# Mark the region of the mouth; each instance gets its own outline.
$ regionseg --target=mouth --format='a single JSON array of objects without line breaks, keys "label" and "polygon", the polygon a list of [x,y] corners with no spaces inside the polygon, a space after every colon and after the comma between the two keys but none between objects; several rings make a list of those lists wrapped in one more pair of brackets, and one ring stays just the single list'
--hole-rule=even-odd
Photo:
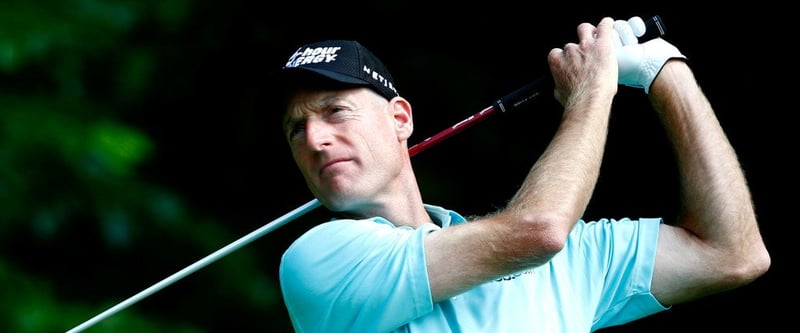
[{"label": "mouth", "polygon": [[350,161],[352,160],[344,158],[340,158],[338,159],[334,159],[329,161],[323,165],[320,169],[320,175],[324,175],[334,171],[335,170],[341,165],[346,162]]}]

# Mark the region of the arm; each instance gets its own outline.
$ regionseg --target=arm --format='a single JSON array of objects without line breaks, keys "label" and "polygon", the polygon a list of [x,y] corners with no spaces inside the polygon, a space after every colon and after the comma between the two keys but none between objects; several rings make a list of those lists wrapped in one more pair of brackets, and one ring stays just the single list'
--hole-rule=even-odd
[{"label": "arm", "polygon": [[649,99],[662,120],[668,136],[673,144],[679,168],[683,207],[675,225],[662,225],[659,237],[652,288],[653,294],[664,304],[675,304],[744,285],[766,272],[770,264],[770,258],[760,235],[754,210],[746,180],[735,153],[720,125],[709,102],[696,82],[693,73],[683,60],[670,60],[664,66],[650,87]]},{"label": "arm", "polygon": [[432,233],[426,237],[425,246],[428,274],[434,301],[445,299],[491,279],[547,262],[562,249],[568,233],[584,212],[596,184],[604,150],[611,104],[617,90],[617,62],[612,39],[613,35],[612,20],[607,17],[595,27],[587,22],[578,26],[579,43],[567,43],[563,49],[552,49],[548,58],[556,89],[555,96],[564,107],[562,121],[549,145],[530,170],[520,188],[504,210],[468,223]]}]

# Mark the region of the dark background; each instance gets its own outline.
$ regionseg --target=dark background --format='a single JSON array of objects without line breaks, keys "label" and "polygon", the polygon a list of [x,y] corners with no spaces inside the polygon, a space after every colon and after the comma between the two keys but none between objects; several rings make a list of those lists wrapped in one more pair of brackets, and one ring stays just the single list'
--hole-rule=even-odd
[{"label": "dark background", "polygon": [[[772,254],[773,266],[764,277],[742,288],[699,300],[606,332],[718,331],[790,325],[785,315],[778,315],[778,303],[796,294],[787,278],[788,247],[782,242],[794,228],[787,212],[795,200],[789,159],[797,147],[789,127],[795,107],[790,105],[794,54],[783,50],[789,36],[787,9],[762,3],[741,7],[702,9],[675,2],[584,6],[572,3],[518,3],[507,1],[452,5],[418,1],[252,3],[241,1],[87,1],[29,4],[8,1],[0,6],[0,241],[0,332],[65,332],[313,199],[292,161],[277,122],[274,73],[300,44],[323,39],[359,39],[391,68],[399,93],[411,101],[416,124],[413,145],[489,106],[496,99],[547,73],[546,56],[550,49],[576,40],[575,29],[580,22],[597,23],[602,17],[661,16],[667,25],[667,38],[686,55],[738,153],[749,180],[765,240]],[[329,217],[321,208],[307,214],[290,216],[290,222],[89,328],[89,332],[291,332],[278,287],[277,270],[281,253],[300,233]],[[426,202],[450,207],[468,215],[493,211],[508,200],[557,127],[561,109],[548,95],[513,112],[495,115],[413,158]],[[678,206],[677,180],[670,149],[642,91],[621,87],[616,100],[602,173],[585,219],[655,216],[673,217]]]}]

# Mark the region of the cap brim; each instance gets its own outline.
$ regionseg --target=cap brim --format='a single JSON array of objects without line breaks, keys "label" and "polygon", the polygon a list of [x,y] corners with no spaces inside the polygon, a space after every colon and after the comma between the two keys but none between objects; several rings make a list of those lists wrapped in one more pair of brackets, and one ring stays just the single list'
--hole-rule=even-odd
[{"label": "cap brim", "polygon": [[312,68],[295,68],[299,70],[304,70],[316,73],[336,81],[349,84],[365,85],[369,84],[369,83],[359,78],[356,78],[336,72],[326,70],[322,69]]},{"label": "cap brim", "polygon": [[307,82],[322,78],[348,85],[368,85],[369,83],[361,79],[353,77],[336,72],[321,69],[305,67],[298,67],[294,68],[288,68],[283,70],[284,79],[297,83]]},{"label": "cap brim", "polygon": [[359,79],[333,72],[324,70],[307,68],[287,68],[280,71],[277,78],[280,83],[276,88],[277,92],[285,102],[295,91],[304,89],[319,90],[336,90],[358,86],[369,87],[369,84]]}]

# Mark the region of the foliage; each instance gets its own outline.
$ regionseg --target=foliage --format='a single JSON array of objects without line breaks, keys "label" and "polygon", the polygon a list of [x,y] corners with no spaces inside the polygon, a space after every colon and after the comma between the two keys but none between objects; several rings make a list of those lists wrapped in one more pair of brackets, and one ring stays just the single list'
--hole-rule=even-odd
[{"label": "foliage", "polygon": [[[0,331],[25,333],[67,331],[133,294],[130,281],[155,281],[196,259],[197,253],[210,253],[234,238],[223,224],[187,203],[177,191],[147,179],[141,172],[142,165],[151,161],[159,143],[131,120],[138,108],[147,107],[159,79],[157,69],[168,65],[162,46],[179,37],[193,8],[189,1],[92,0],[69,0],[61,1],[5,1],[0,4],[0,245],[0,282],[4,286],[0,298]],[[231,313],[267,313],[281,306],[276,284],[266,273],[258,271],[254,251],[245,249],[220,264],[224,269],[190,279],[218,292],[221,298],[235,300],[228,308]],[[198,299],[204,295],[181,295],[184,303],[152,301],[109,317],[92,328],[100,331],[159,332],[207,332],[220,325]],[[165,313],[166,308],[177,306],[197,315],[183,321]]]}]

